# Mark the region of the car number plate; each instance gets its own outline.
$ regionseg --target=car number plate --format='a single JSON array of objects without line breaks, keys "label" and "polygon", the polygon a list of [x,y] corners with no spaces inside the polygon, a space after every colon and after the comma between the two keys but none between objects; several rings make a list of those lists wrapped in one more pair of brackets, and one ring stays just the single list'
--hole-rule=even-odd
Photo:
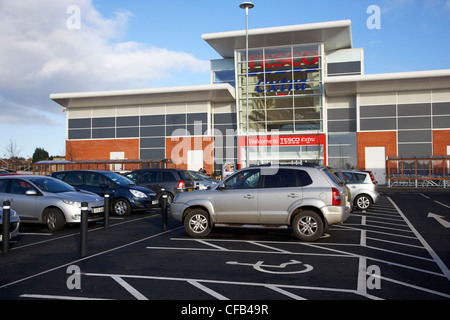
[{"label": "car number plate", "polygon": [[100,207],[96,208],[93,208],[93,213],[99,213],[104,212],[104,207]]}]

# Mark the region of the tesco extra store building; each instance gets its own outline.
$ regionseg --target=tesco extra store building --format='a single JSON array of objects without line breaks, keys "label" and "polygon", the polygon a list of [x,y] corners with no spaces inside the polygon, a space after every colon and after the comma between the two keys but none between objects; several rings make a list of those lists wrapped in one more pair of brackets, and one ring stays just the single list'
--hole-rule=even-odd
[{"label": "tesco extra store building", "polygon": [[380,183],[384,183],[385,160],[387,156],[450,155],[450,70],[441,70],[369,75],[364,75],[364,50],[352,46],[351,20],[249,30],[249,59],[246,63],[246,50],[245,31],[226,32],[202,35],[203,39],[222,56],[222,60],[211,60],[211,85],[97,92],[52,94],[50,98],[65,108],[67,116],[66,158],[73,160],[144,159],[172,159],[181,168],[196,170],[203,167],[210,173],[224,174],[225,167],[244,167],[248,165],[271,162],[300,164],[310,162],[342,168],[346,167],[374,170]]}]

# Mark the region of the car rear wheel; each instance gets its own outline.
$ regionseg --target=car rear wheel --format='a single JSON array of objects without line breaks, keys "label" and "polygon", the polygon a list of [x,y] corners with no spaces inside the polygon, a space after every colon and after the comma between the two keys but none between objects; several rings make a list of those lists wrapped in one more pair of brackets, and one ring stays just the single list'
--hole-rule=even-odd
[{"label": "car rear wheel", "polygon": [[358,210],[367,210],[372,204],[372,198],[366,195],[359,195],[355,200],[355,204]]},{"label": "car rear wheel", "polygon": [[47,227],[50,231],[57,231],[63,229],[63,228],[65,224],[65,219],[64,215],[60,209],[56,208],[49,208],[44,211],[44,220]]},{"label": "car rear wheel", "polygon": [[317,240],[322,234],[324,229],[323,222],[321,218],[317,213],[313,211],[307,210],[308,211],[303,211],[299,213],[295,216],[293,221],[292,226],[294,233],[300,240],[305,241],[311,242]]},{"label": "car rear wheel", "polygon": [[129,202],[127,200],[123,199],[115,199],[112,206],[113,208],[113,213],[116,215],[120,216],[129,215],[131,212],[131,206]]},{"label": "car rear wheel", "polygon": [[184,220],[184,226],[186,231],[191,237],[195,237],[197,238],[201,237],[205,237],[211,232],[211,227],[209,221],[209,217],[208,213],[204,210],[200,209],[194,209],[187,214]]}]

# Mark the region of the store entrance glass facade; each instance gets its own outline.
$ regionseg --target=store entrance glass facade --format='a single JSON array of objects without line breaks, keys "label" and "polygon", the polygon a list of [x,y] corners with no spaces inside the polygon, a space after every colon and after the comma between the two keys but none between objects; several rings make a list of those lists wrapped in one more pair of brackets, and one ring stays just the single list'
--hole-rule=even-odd
[{"label": "store entrance glass facade", "polygon": [[[323,114],[322,47],[319,43],[309,45],[273,47],[254,49],[249,49],[249,58],[247,63],[245,50],[236,51],[237,90],[238,96],[238,134],[241,138],[239,146],[241,164],[247,164],[245,150],[248,144],[242,137],[277,136],[281,138],[285,136],[302,141],[302,137],[314,135],[319,136],[324,135]],[[307,145],[278,145],[278,156],[271,150],[267,150],[267,146],[252,145],[250,138],[249,160],[251,164],[276,161],[292,163],[315,162],[319,164],[324,164],[325,139],[320,138]],[[247,66],[248,68],[248,107],[247,104]]]}]

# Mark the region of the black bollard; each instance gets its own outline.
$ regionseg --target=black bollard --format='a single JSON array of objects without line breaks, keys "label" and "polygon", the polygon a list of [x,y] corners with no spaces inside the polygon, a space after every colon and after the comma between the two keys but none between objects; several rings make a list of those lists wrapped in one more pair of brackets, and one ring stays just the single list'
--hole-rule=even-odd
[{"label": "black bollard", "polygon": [[2,247],[3,253],[7,253],[9,251],[9,247],[10,221],[10,203],[9,201],[5,201],[4,203],[3,201],[3,215],[2,220],[3,218],[2,225]]},{"label": "black bollard", "polygon": [[109,199],[109,195],[107,192],[104,196],[104,228],[108,228],[109,226],[109,216],[110,210]]},{"label": "black bollard", "polygon": [[80,253],[81,257],[85,257],[87,253],[87,241],[88,221],[88,203],[86,202],[82,202],[81,205],[81,214],[80,235]]},{"label": "black bollard", "polygon": [[167,194],[164,188],[161,188],[161,200],[162,198],[161,208],[162,220],[163,230],[166,231],[167,229]]}]

